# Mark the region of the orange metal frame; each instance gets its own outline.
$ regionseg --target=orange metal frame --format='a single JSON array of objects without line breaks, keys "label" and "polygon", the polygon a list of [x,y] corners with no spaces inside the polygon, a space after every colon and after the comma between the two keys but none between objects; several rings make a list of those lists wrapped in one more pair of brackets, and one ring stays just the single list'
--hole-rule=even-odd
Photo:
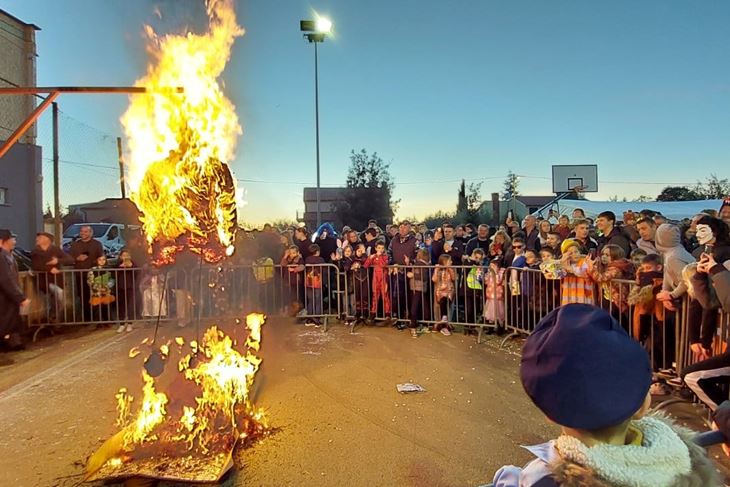
[{"label": "orange metal frame", "polygon": [[[41,104],[32,111],[28,116],[3,144],[0,148],[0,158],[2,158],[10,149],[36,121],[46,108],[52,104],[59,95],[63,93],[108,94],[135,94],[152,92],[143,87],[10,87],[6,88],[0,88],[0,95],[15,95],[48,94]],[[183,87],[169,88],[177,93],[183,93]]]}]

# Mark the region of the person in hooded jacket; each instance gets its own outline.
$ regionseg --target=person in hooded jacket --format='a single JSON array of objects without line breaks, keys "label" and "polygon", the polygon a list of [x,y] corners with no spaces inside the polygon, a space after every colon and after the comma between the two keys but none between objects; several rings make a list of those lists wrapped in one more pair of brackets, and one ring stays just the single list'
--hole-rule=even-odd
[{"label": "person in hooded jacket", "polygon": [[321,256],[327,264],[332,261],[332,254],[337,252],[338,246],[337,234],[333,226],[329,223],[322,223],[315,234],[316,237],[314,241],[320,248]]},{"label": "person in hooded jacket", "polygon": [[687,292],[687,286],[682,276],[682,272],[685,266],[691,263],[695,262],[695,258],[684,248],[681,242],[681,232],[678,226],[671,224],[662,224],[657,228],[656,237],[656,247],[664,259],[664,274],[662,291],[657,294],[657,299],[663,302],[665,308],[671,311],[677,310],[673,304]]}]

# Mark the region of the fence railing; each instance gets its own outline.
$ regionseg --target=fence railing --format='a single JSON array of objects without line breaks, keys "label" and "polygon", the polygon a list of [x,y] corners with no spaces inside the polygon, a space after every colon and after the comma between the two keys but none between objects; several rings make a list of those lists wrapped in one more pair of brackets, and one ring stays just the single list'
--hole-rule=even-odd
[{"label": "fence railing", "polygon": [[[236,318],[253,311],[322,322],[326,329],[332,320],[339,319],[352,323],[358,320],[387,320],[409,326],[455,326],[475,331],[480,342],[484,330],[504,328],[513,336],[530,334],[540,319],[562,303],[561,280],[547,279],[539,269],[523,268],[498,269],[494,267],[413,265],[370,268],[340,262],[336,264],[306,265],[275,265],[270,263],[243,265],[202,266],[185,269],[163,270],[153,268],[64,270],[59,273],[22,273],[22,286],[32,302],[26,313],[26,321],[32,326],[114,323],[160,320],[186,325],[200,319]],[[646,344],[655,370],[675,368],[677,374],[700,357],[691,348],[692,343],[700,343],[718,353],[725,350],[730,336],[730,315],[717,310],[706,311],[686,295],[673,312],[639,293],[634,280],[613,280],[605,283],[594,283],[593,303],[608,310],[634,338]]]}]

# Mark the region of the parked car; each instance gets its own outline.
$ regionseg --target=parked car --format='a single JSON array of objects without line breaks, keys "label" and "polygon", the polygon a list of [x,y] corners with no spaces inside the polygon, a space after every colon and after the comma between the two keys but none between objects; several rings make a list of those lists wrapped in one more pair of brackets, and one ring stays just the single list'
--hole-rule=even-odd
[{"label": "parked car", "polygon": [[92,228],[93,236],[96,240],[100,241],[108,258],[116,258],[125,244],[124,233],[125,229],[132,229],[139,228],[138,226],[113,223],[76,223],[67,228],[63,235],[62,242],[62,247],[65,252],[69,252],[71,243],[79,238],[80,229],[84,226],[88,226]]}]

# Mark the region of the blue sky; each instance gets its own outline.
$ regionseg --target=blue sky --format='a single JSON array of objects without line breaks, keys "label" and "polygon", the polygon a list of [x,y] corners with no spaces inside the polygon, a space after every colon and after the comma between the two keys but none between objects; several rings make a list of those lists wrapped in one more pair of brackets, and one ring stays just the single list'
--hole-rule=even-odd
[{"label": "blue sky", "polygon": [[[311,17],[313,9],[332,18],[337,35],[320,46],[320,92],[322,185],[335,186],[344,183],[350,149],[376,151],[390,164],[401,206],[399,215],[421,217],[436,210],[454,208],[459,179],[484,179],[483,196],[500,189],[508,169],[523,176],[520,188],[523,194],[549,194],[551,164],[599,164],[599,193],[590,198],[656,196],[665,183],[693,182],[714,173],[726,177],[730,150],[730,2],[628,1],[510,1],[462,0],[458,2],[402,0],[341,1],[255,0],[238,2],[238,20],[247,32],[237,42],[224,76],[226,91],[235,104],[244,129],[233,169],[247,191],[243,220],[256,223],[295,215],[302,207],[302,187],[314,184],[314,126],[313,51],[298,31],[298,20]],[[130,85],[143,73],[146,62],[141,34],[143,23],[156,21],[152,10],[159,4],[168,29],[202,12],[202,0],[152,2],[112,0],[0,0],[0,7],[43,28],[37,35],[39,85]],[[61,110],[71,118],[61,159],[107,166],[100,168],[65,164],[62,201],[73,204],[119,193],[113,170],[116,160],[113,138],[121,133],[118,120],[128,101],[122,96],[67,96],[60,100]]]}]

